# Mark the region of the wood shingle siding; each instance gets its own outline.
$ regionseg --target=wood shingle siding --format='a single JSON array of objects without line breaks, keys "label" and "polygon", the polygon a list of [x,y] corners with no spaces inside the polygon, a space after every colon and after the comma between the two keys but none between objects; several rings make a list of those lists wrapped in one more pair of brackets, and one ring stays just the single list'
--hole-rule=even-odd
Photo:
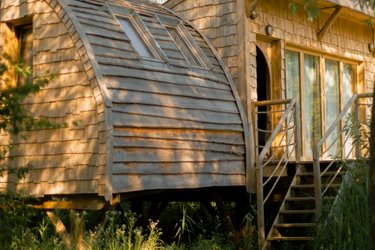
[{"label": "wood shingle siding", "polygon": [[[110,200],[113,194],[143,190],[237,186],[244,186],[247,155],[247,125],[233,85],[212,48],[201,35],[187,23],[159,5],[134,0],[128,1],[104,0],[61,0],[24,2],[29,9],[39,6],[33,21],[35,37],[34,76],[40,76],[49,71],[57,77],[36,96],[25,103],[34,115],[67,122],[69,126],[58,130],[32,131],[30,140],[15,140],[16,146],[12,154],[18,162],[30,162],[35,166],[26,179],[18,181],[13,178],[9,185],[0,178],[0,187],[30,187],[30,195],[42,196],[48,194],[77,194],[84,193],[97,194]],[[154,39],[160,50],[155,52],[165,54],[166,59],[146,59],[139,56],[115,17],[117,11],[124,13],[134,11],[143,23],[150,39]],[[159,15],[168,16],[179,21],[191,35],[212,67],[191,67],[157,17]],[[10,14],[21,5],[9,0],[2,2],[2,11],[7,21],[18,18]]]}]

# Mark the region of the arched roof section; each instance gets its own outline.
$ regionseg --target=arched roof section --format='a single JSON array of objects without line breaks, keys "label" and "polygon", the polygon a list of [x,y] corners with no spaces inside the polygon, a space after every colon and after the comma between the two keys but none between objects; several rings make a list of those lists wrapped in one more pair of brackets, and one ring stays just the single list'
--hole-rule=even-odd
[{"label": "arched roof section", "polygon": [[162,6],[143,1],[95,0],[53,0],[49,3],[57,12],[68,28],[76,44],[85,67],[91,77],[94,93],[106,104],[103,116],[107,133],[107,198],[110,199],[110,194],[145,190],[187,188],[197,188],[215,186],[240,186],[246,184],[246,166],[248,158],[248,132],[246,119],[231,79],[225,71],[222,63],[207,40],[189,24]]}]

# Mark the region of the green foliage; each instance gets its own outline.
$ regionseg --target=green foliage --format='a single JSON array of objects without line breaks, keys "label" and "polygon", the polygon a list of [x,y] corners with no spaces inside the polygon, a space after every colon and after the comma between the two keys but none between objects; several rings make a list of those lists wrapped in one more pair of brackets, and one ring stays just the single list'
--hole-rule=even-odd
[{"label": "green foliage", "polygon": [[[50,82],[53,76],[47,76],[31,80],[32,72],[30,68],[22,63],[12,61],[9,57],[5,56],[3,62],[0,63],[0,133],[20,134],[18,132],[36,129],[51,129],[66,126],[66,124],[53,122],[44,118],[34,118],[30,112],[26,109],[24,104],[27,98],[37,93]],[[24,177],[30,167],[29,165],[23,166],[18,166],[17,169],[10,169],[4,164],[4,160],[12,149],[12,141],[8,141],[10,142],[0,145],[0,175],[1,177],[6,170],[20,178]],[[7,72],[15,72],[15,76],[16,80],[5,77]]]},{"label": "green foliage", "polygon": [[300,9],[302,6],[303,12],[304,10],[307,14],[307,18],[309,21],[313,21],[316,17],[317,18],[320,13],[320,9],[319,9],[317,4],[317,0],[307,0],[297,1],[299,2],[292,0],[294,1],[290,1],[289,6],[289,8],[292,14],[296,14]]},{"label": "green foliage", "polygon": [[[25,249],[26,245],[36,241],[36,232],[35,221],[41,221],[42,215],[41,211],[36,210],[30,206],[26,205],[26,200],[24,196],[9,193],[0,197],[0,249]],[[44,231],[41,227],[39,234],[42,238],[43,243],[46,238],[46,229],[47,225],[45,220],[43,225]]]},{"label": "green foliage", "polygon": [[[7,64],[1,63],[0,66],[0,85],[3,89],[0,93],[0,131],[2,130],[16,134],[23,130],[42,129],[61,127],[64,124],[54,123],[44,118],[36,119],[25,109],[23,104],[27,97],[37,93],[45,86],[49,83],[53,76],[48,76],[35,79],[31,81],[30,77],[32,73],[31,69],[27,66],[25,66],[21,63],[14,62],[7,58]],[[16,84],[9,79],[3,76],[6,71],[15,71],[17,80]],[[8,70],[8,65],[12,66]]]},{"label": "green foliage", "polygon": [[[138,216],[134,213],[126,209],[124,213],[116,211],[110,211],[106,213],[105,221],[109,221],[106,225],[98,225],[95,229],[90,231],[86,237],[86,249],[106,249],[110,250],[121,249],[137,250],[158,249],[162,249],[163,243],[160,239],[161,231],[157,226],[158,222],[149,220],[148,230],[144,230],[140,227],[135,227]],[[119,222],[123,221],[123,223]]]},{"label": "green foliage", "polygon": [[368,206],[369,182],[369,168],[370,166],[368,157],[370,132],[369,134],[369,121],[361,124],[356,123],[353,114],[347,118],[349,119],[344,128],[345,132],[351,136],[354,143],[359,142],[361,143],[362,158],[355,160],[348,160],[341,163],[346,172],[343,182],[333,206],[329,202],[325,202],[320,220],[315,243],[317,249],[370,249],[370,243],[371,239],[370,230],[371,226],[370,211]]},{"label": "green foliage", "polygon": [[331,208],[331,206],[325,206],[318,230],[316,244],[318,249],[370,249],[370,212],[368,206],[368,161],[360,161],[346,164],[348,174],[341,188],[335,205]]}]

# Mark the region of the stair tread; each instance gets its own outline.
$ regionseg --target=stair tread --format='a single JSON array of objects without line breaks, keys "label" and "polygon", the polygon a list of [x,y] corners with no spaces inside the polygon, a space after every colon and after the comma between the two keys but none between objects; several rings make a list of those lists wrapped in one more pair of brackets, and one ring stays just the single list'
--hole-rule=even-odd
[{"label": "stair tread", "polygon": [[[291,188],[311,188],[315,187],[315,184],[294,184],[296,185],[292,185]],[[338,184],[334,183],[329,186],[333,187],[340,187],[341,184]],[[327,186],[327,184],[322,184],[322,186]]]},{"label": "stair tread", "polygon": [[[296,175],[298,176],[312,176],[315,174],[312,172],[301,172]],[[326,175],[334,175],[338,172],[336,171],[328,171],[326,172],[325,172],[323,176]],[[344,175],[346,172],[342,170],[342,171],[339,172],[338,175]]]},{"label": "stair tread", "polygon": [[312,196],[308,197],[299,196],[296,196],[292,197],[288,197],[284,199],[287,201],[315,201],[315,197],[310,197]]},{"label": "stair tread", "polygon": [[282,214],[297,214],[310,213],[314,213],[317,212],[313,209],[299,210],[294,210],[290,209],[292,210],[283,210],[279,212]]},{"label": "stair tread", "polygon": [[268,240],[273,241],[309,241],[314,240],[314,237],[300,236],[301,237],[295,236],[291,237],[279,236],[277,237],[272,237],[268,238]]},{"label": "stair tread", "polygon": [[282,228],[281,227],[285,228],[298,227],[315,227],[316,225],[316,223],[281,223],[273,225],[276,227]]}]

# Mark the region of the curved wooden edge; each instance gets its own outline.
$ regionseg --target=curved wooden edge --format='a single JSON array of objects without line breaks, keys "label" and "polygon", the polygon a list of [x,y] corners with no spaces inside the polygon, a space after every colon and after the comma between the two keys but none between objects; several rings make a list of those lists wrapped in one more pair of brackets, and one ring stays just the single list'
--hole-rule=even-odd
[{"label": "curved wooden edge", "polygon": [[221,57],[215,47],[209,39],[198,29],[189,21],[183,18],[176,12],[162,5],[161,7],[168,11],[188,24],[202,37],[209,47],[214,54],[220,65],[228,81],[230,86],[237,105],[242,122],[244,133],[245,145],[246,155],[245,153],[246,160],[245,164],[246,168],[245,170],[246,176],[246,186],[248,193],[256,193],[255,181],[256,183],[255,172],[255,168],[253,164],[252,165],[253,160],[251,159],[255,159],[254,150],[251,149],[251,138],[254,138],[251,131],[249,126],[248,119],[251,120],[251,116],[248,117],[242,105],[238,92],[236,88],[233,80]]},{"label": "curved wooden edge", "polygon": [[[106,134],[106,164],[105,199],[110,202],[112,202],[113,196],[112,173],[113,130],[112,107],[112,103],[110,97],[109,92],[104,81],[104,77],[101,71],[98,63],[95,58],[95,54],[91,45],[86,35],[74,13],[60,0],[47,1],[45,0],[56,13],[64,24],[69,32],[70,35],[76,46],[76,49],[79,50],[78,45],[83,44],[82,46],[85,50],[85,54],[89,59],[88,61],[94,74],[93,78],[97,80],[102,99],[105,105],[105,113],[104,118]],[[78,34],[78,39],[74,40],[72,36],[74,33]],[[57,10],[58,6],[60,8],[59,12],[63,11],[63,14],[59,14]],[[64,21],[63,17],[68,16],[68,21]],[[81,54],[81,63],[84,65]],[[89,81],[92,81],[89,76]],[[55,1],[56,4],[52,3]],[[85,66],[86,73],[87,71]]]}]

